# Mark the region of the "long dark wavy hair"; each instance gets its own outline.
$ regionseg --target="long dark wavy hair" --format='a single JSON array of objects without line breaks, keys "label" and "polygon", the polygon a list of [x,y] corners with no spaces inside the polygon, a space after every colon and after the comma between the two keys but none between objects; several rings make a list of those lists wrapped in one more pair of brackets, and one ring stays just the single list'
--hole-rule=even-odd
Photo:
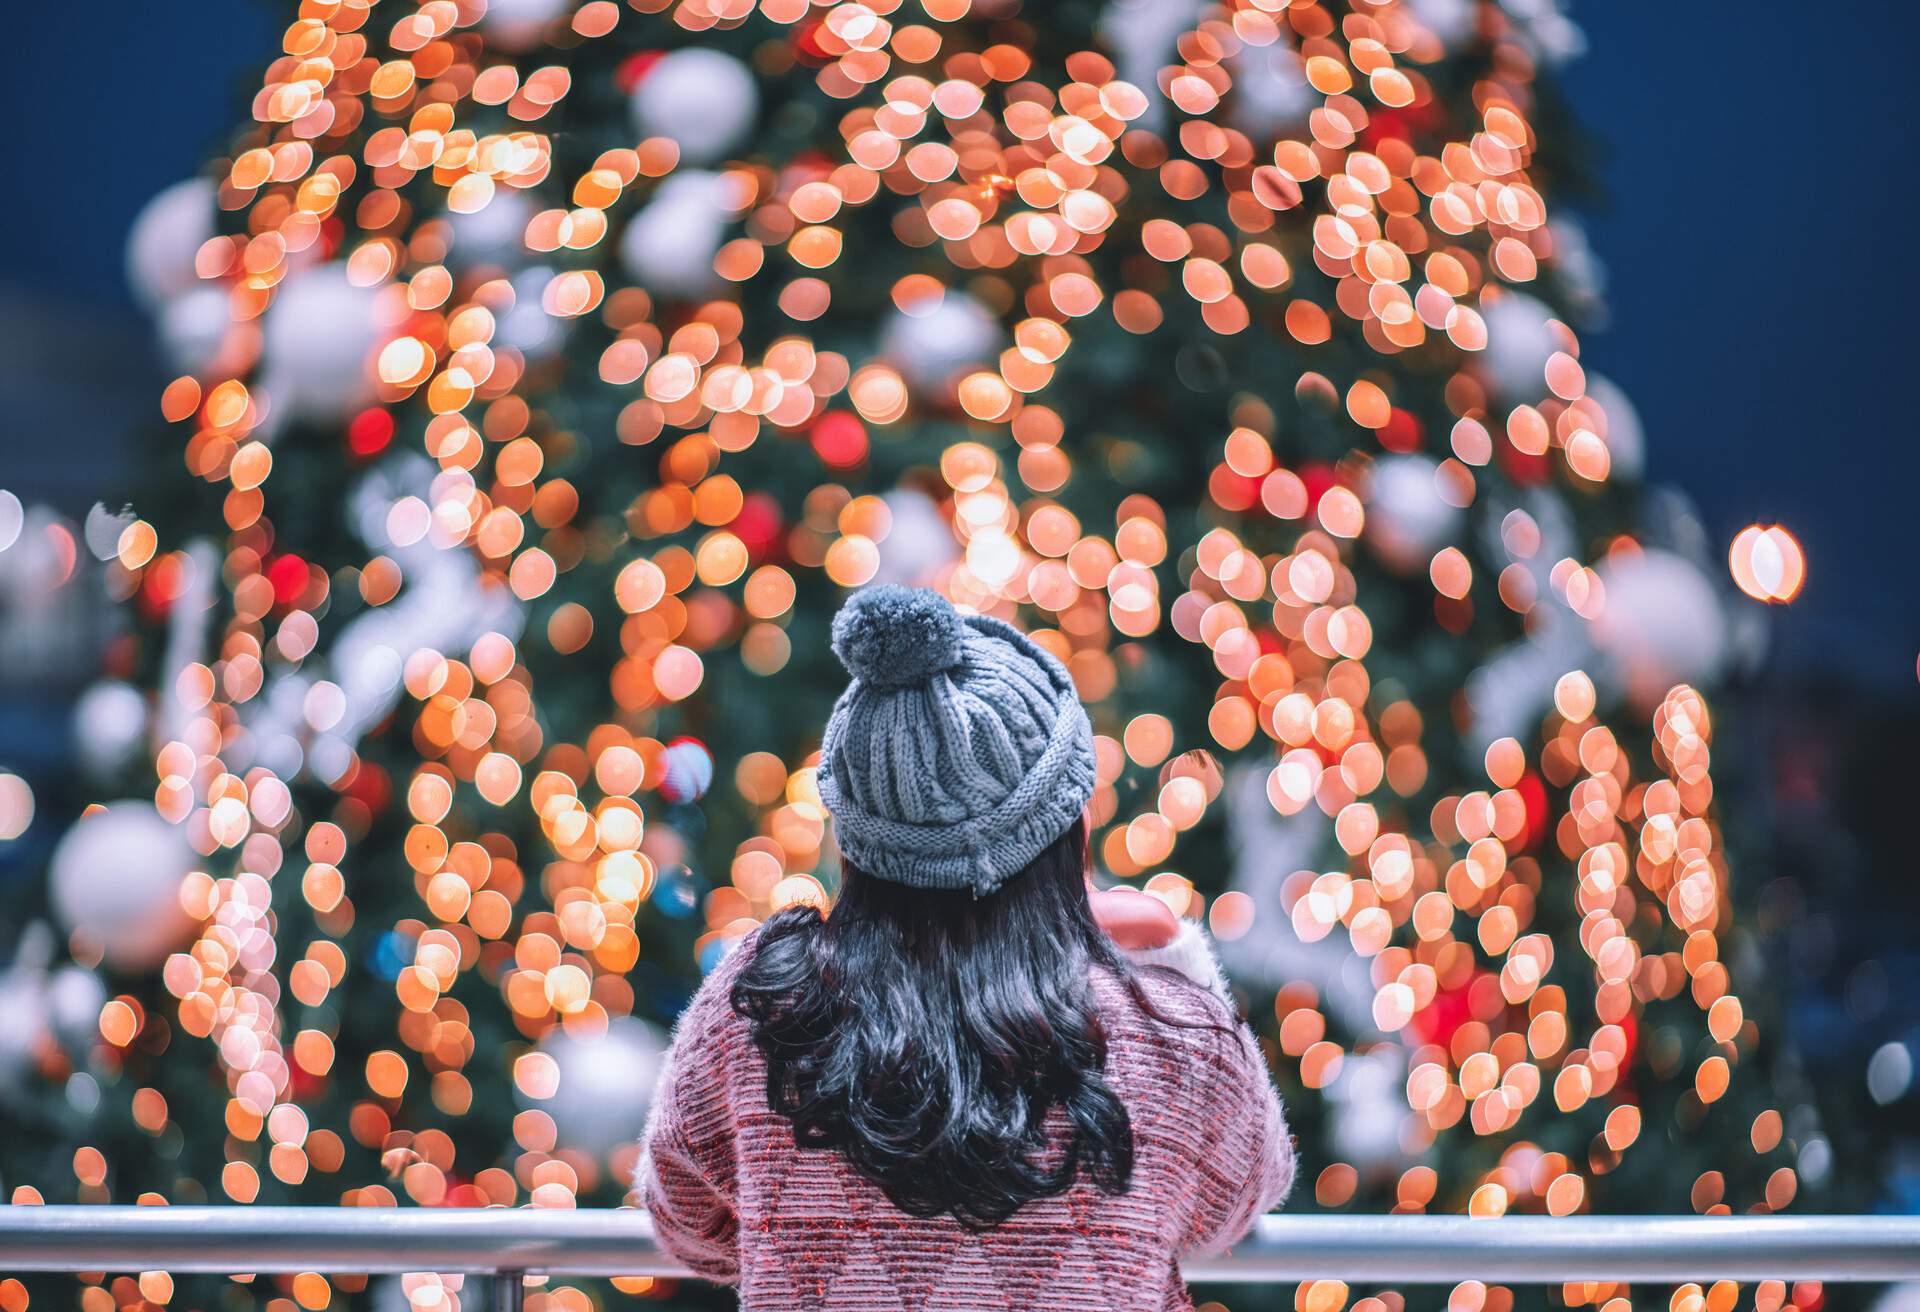
[{"label": "long dark wavy hair", "polygon": [[[1105,1193],[1126,1192],[1135,1160],[1129,1112],[1103,1074],[1107,1044],[1090,990],[1090,966],[1102,965],[1126,981],[1145,1010],[1167,1024],[1142,993],[1134,969],[1094,920],[1086,893],[1086,827],[1080,821],[992,895],[907,888],[844,864],[840,893],[829,917],[802,905],[770,918],[730,994],[766,1061],[768,1104],[791,1121],[800,1147],[836,1149],[904,1213],[925,1218],[950,1213],[964,1226],[981,1229],[1004,1220],[1030,1200],[1064,1193],[1082,1171]],[[1057,1104],[1072,1127],[1063,1151],[1049,1147],[1044,1121]]]}]

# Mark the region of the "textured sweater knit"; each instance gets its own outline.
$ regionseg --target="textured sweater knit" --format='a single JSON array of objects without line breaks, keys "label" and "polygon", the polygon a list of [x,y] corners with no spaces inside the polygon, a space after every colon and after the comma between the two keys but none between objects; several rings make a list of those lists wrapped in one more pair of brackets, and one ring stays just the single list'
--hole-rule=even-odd
[{"label": "textured sweater knit", "polygon": [[[1091,985],[1108,1041],[1106,1075],[1130,1112],[1136,1153],[1131,1188],[1116,1197],[1081,1179],[1066,1194],[1029,1203],[996,1228],[971,1233],[949,1217],[922,1219],[903,1214],[834,1151],[797,1149],[787,1120],[767,1107],[764,1062],[727,998],[734,979],[754,947],[750,936],[710,974],[681,1020],[656,1094],[637,1183],[662,1248],[706,1279],[738,1284],[742,1312],[1173,1312],[1193,1308],[1177,1265],[1180,1255],[1221,1252],[1286,1195],[1294,1174],[1294,1151],[1262,1053],[1216,992],[1174,972],[1186,964],[1141,970],[1146,994],[1161,1013],[1182,1022],[1212,1021],[1227,1028],[1175,1028],[1145,1015],[1122,982],[1097,968]],[[1065,1121],[1056,1107],[1050,1121],[1058,1133]]]}]

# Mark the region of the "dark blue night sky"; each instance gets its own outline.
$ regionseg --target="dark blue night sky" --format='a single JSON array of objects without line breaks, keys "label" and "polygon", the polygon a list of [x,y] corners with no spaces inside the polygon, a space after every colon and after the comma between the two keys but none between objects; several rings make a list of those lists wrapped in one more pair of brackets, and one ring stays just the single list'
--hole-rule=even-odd
[{"label": "dark blue night sky", "polygon": [[1577,7],[1592,47],[1568,72],[1569,91],[1585,123],[1605,145],[1606,207],[1590,216],[1590,237],[1610,272],[1611,331],[1585,337],[1585,358],[1625,388],[1645,420],[1652,473],[1692,493],[1722,545],[1748,521],[1784,522],[1802,538],[1809,560],[1809,586],[1776,629],[1782,653],[1810,673],[1837,662],[1872,680],[1913,680],[1920,641],[1920,539],[1913,501],[1920,470],[1910,389],[1916,349],[1914,233],[1916,119],[1908,98],[1920,11],[1899,0],[1830,4],[1641,4],[1612,2]]},{"label": "dark blue night sky", "polygon": [[[1804,674],[1840,664],[1873,683],[1911,688],[1920,641],[1914,489],[1920,469],[1909,389],[1919,286],[1912,255],[1915,125],[1907,90],[1920,17],[1904,0],[1857,0],[1849,5],[1587,2],[1574,9],[1591,45],[1565,76],[1573,103],[1604,153],[1598,169],[1608,200],[1584,216],[1609,276],[1612,328],[1584,335],[1588,361],[1627,390],[1646,424],[1652,474],[1691,493],[1721,545],[1748,520],[1783,521],[1804,540],[1810,583],[1775,629],[1780,654]],[[0,294],[13,332],[36,305],[80,306],[113,335],[137,342],[140,325],[120,279],[121,233],[146,195],[191,172],[222,143],[280,29],[284,8],[250,0],[197,0],[190,4],[111,6],[43,5],[14,27],[15,59],[7,79],[8,169],[15,197],[0,215]]]}]

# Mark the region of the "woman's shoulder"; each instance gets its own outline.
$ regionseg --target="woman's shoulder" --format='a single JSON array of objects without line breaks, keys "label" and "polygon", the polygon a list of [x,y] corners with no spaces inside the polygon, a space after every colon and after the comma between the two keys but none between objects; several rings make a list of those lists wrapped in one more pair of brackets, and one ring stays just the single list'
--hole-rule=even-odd
[{"label": "woman's shoulder", "polygon": [[1094,975],[1096,1001],[1110,1029],[1211,1049],[1242,1028],[1241,1017],[1223,989],[1216,989],[1166,966],[1133,961],[1132,980],[1104,968],[1096,968]]},{"label": "woman's shoulder", "polygon": [[1221,1117],[1242,1117],[1252,1098],[1271,1095],[1271,1071],[1252,1030],[1226,996],[1164,966],[1135,966],[1131,981],[1103,968],[1095,971],[1095,998],[1107,1033],[1110,1070],[1124,1096],[1135,1102],[1136,1114],[1177,1122],[1195,1130]]},{"label": "woman's shoulder", "polygon": [[745,1024],[732,1005],[732,994],[735,983],[754,955],[763,926],[756,925],[743,934],[718,939],[718,958],[708,969],[675,1023],[674,1034],[676,1042],[713,1036],[717,1031],[739,1028]]},{"label": "woman's shoulder", "polygon": [[1131,949],[1123,952],[1153,1012],[1172,1017],[1180,1023],[1210,1028],[1237,1027],[1239,1018],[1209,936],[1196,921],[1182,920],[1174,937],[1160,947]]}]

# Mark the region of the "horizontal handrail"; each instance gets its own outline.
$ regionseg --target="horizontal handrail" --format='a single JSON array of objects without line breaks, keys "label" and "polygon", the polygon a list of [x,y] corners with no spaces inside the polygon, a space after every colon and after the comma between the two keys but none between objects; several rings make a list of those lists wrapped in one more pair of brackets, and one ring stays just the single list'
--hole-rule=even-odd
[{"label": "horizontal handrail", "polygon": [[[1527,1283],[1790,1279],[1840,1282],[1920,1279],[1920,1216],[1611,1217],[1291,1216],[1269,1215],[1228,1254],[1182,1262],[1190,1280],[1258,1282],[1331,1278],[1363,1283]],[[147,1271],[214,1274],[296,1272],[387,1274],[420,1271],[586,1275],[685,1275],[659,1248],[644,1210],[584,1210],[197,1206],[0,1206],[0,1271]]]}]

